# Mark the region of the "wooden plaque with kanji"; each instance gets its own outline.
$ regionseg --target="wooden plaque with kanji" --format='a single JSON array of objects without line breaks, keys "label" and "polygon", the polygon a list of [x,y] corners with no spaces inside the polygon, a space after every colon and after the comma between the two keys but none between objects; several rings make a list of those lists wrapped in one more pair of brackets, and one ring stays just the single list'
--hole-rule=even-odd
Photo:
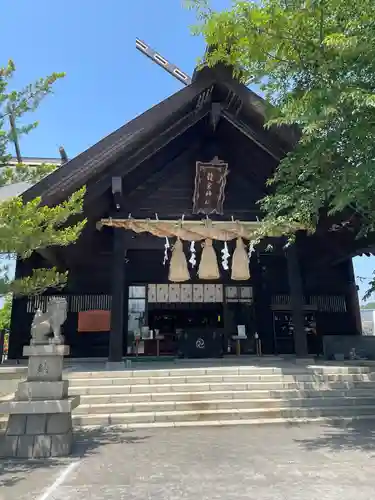
[{"label": "wooden plaque with kanji", "polygon": [[203,214],[208,215],[216,213],[216,214],[223,215],[223,205],[225,197],[225,192],[226,180],[228,173],[228,165],[215,158],[215,159],[208,163],[200,162],[196,162],[196,167],[195,188],[193,200],[193,214]]}]

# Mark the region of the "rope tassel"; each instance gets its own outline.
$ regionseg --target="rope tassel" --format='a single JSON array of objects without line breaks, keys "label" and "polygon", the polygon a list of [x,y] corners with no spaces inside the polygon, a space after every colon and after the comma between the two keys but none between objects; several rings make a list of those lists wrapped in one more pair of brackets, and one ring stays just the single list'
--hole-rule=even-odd
[{"label": "rope tassel", "polygon": [[187,262],[185,254],[183,250],[183,245],[180,239],[177,240],[172,250],[172,254],[170,262],[169,276],[169,280],[173,282],[182,282],[190,280],[190,276]]},{"label": "rope tassel", "polygon": [[237,238],[236,244],[236,248],[233,254],[232,261],[232,268],[231,279],[237,281],[244,281],[250,279],[249,264],[249,258],[242,238]]},{"label": "rope tassel", "polygon": [[204,244],[198,271],[198,275],[200,279],[207,280],[215,280],[220,278],[219,268],[215,251],[212,245],[212,239],[206,239]]}]

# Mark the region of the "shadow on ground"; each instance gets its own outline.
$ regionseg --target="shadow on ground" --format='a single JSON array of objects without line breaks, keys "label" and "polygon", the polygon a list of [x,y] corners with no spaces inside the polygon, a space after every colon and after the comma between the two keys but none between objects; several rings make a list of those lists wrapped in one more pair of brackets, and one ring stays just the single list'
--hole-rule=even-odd
[{"label": "shadow on ground", "polygon": [[[121,443],[127,445],[135,445],[148,439],[149,436],[138,437],[134,431],[113,427],[107,428],[83,429],[75,432],[75,439],[72,456],[65,458],[58,458],[34,460],[1,459],[0,466],[0,489],[6,487],[12,487],[17,483],[28,478],[29,474],[39,470],[44,472],[49,468],[53,478],[55,469],[71,463],[72,460],[95,454],[104,446]],[[4,437],[0,435],[0,440]]]},{"label": "shadow on ground", "polygon": [[[321,435],[305,439],[301,439],[295,440],[298,444],[308,450],[318,450],[325,449],[329,451],[352,451],[375,452],[375,419],[370,419],[346,421],[339,419],[320,425]],[[308,435],[308,426],[305,433]]]}]

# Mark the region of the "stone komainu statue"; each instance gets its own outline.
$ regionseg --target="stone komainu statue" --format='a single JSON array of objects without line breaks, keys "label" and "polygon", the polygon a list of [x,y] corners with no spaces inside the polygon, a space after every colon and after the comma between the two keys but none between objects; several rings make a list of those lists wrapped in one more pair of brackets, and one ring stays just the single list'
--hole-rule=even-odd
[{"label": "stone komainu statue", "polygon": [[64,340],[63,336],[61,334],[61,327],[65,321],[67,316],[67,300],[63,297],[53,297],[48,302],[46,312],[44,312],[39,308],[35,314],[31,328],[31,344],[46,344],[50,342],[51,332],[53,335],[52,342],[58,344],[62,344]]}]

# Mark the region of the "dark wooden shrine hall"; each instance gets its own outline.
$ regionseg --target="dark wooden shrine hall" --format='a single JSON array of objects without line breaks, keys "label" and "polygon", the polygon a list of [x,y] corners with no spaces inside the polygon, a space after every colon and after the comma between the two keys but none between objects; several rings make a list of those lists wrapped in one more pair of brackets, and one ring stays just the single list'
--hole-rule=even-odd
[{"label": "dark wooden shrine hall", "polygon": [[[212,222],[228,221],[255,222],[262,217],[257,202],[267,193],[266,180],[298,139],[293,128],[264,129],[264,101],[250,90],[232,78],[230,70],[218,68],[197,70],[191,84],[125,125],[81,154],[67,162],[24,194],[25,202],[41,195],[43,204],[53,205],[61,202],[80,187],[87,186],[84,210],[88,222],[78,242],[67,248],[50,248],[35,254],[26,261],[17,261],[16,276],[28,274],[33,268],[56,265],[60,270],[69,270],[69,282],[61,294],[68,299],[68,316],[62,330],[73,357],[108,357],[112,361],[120,361],[123,356],[172,355],[196,355],[202,339],[205,346],[201,355],[224,355],[231,352],[255,353],[258,336],[263,354],[279,353],[304,355],[317,353],[321,348],[320,341],[323,335],[361,334],[358,300],[351,257],[360,250],[358,241],[346,230],[334,232],[321,227],[314,236],[299,234],[296,243],[285,252],[282,239],[273,239],[273,251],[266,251],[267,242],[262,242],[250,256],[250,279],[235,282],[231,278],[231,258],[228,271],[221,267],[222,241],[214,241],[220,269],[220,279],[200,280],[196,269],[189,264],[190,280],[183,283],[171,283],[168,278],[169,261],[163,266],[165,238],[106,225],[99,231],[96,224],[103,218],[144,220],[156,218],[167,221],[199,221],[205,216],[193,210],[193,198],[197,196],[196,175],[199,161],[210,165],[214,157],[229,168],[222,191],[223,213],[209,213]],[[21,358],[23,346],[29,342],[32,319],[36,309],[45,307],[48,297],[59,294],[52,291],[42,296],[14,299],[9,350],[9,358]],[[201,244],[196,242],[196,257],[198,264],[202,254]],[[183,245],[188,261],[190,244],[185,241]],[[235,244],[231,241],[227,246],[232,257]]]}]

